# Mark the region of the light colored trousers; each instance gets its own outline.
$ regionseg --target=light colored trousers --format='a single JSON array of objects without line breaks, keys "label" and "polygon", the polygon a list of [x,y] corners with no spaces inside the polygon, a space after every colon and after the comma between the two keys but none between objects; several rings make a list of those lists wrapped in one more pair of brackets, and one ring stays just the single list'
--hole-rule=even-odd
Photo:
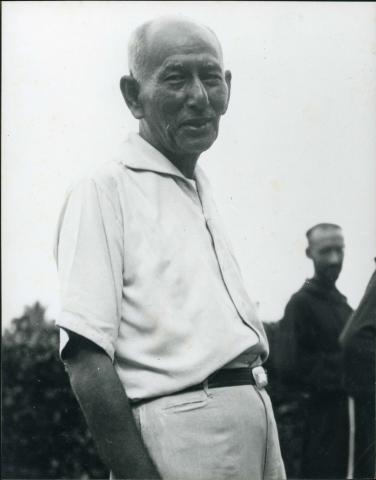
[{"label": "light colored trousers", "polygon": [[134,408],[134,415],[144,442],[151,456],[164,480],[281,480],[286,478],[284,466],[281,456],[277,430],[269,396],[264,389],[260,390],[253,386],[246,385],[202,390],[163,397],[140,405]]}]

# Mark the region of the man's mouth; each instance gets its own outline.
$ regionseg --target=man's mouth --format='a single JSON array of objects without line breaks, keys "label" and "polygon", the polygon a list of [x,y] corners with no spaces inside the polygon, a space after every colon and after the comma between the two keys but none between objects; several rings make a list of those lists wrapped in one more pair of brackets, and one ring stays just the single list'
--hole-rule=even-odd
[{"label": "man's mouth", "polygon": [[213,119],[210,117],[200,117],[198,118],[194,118],[186,120],[180,124],[184,127],[188,127],[192,129],[192,130],[196,130],[198,131],[203,130],[208,126],[212,124]]}]

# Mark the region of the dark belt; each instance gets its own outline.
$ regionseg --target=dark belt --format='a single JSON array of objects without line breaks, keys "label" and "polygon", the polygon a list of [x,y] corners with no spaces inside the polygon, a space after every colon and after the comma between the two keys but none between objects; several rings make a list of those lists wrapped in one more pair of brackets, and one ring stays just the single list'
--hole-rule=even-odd
[{"label": "dark belt", "polygon": [[[267,384],[267,378],[266,373],[262,366],[251,368],[252,367],[234,368],[222,369],[218,370],[209,376],[205,381],[186,388],[182,390],[165,395],[163,396],[168,396],[202,390],[206,387],[209,388],[215,388],[246,385],[255,385],[259,388],[264,388]],[[146,399],[132,402],[132,405],[136,406],[156,399],[159,397],[153,397]]]},{"label": "dark belt", "polygon": [[218,370],[208,377],[206,381],[189,387],[176,393],[184,393],[194,391],[201,390],[207,385],[208,388],[215,388],[235,386],[246,385],[256,385],[256,382],[252,374],[252,369],[248,367],[242,368],[234,368],[222,369]]}]

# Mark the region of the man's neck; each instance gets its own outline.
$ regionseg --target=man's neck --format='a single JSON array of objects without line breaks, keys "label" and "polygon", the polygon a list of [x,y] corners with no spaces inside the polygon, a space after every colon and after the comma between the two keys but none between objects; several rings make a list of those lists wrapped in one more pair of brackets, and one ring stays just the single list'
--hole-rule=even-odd
[{"label": "man's neck", "polygon": [[336,282],[335,280],[331,280],[325,277],[324,277],[316,272],[313,277],[312,280],[313,280],[318,284],[324,288],[328,290],[331,290],[335,288],[335,284]]},{"label": "man's neck", "polygon": [[161,145],[155,144],[150,136],[143,129],[139,129],[139,134],[141,137],[155,148],[167,158],[184,176],[192,180],[194,176],[194,171],[200,154],[192,154],[176,153],[170,152],[164,149]]},{"label": "man's neck", "polygon": [[194,160],[190,158],[189,159],[179,158],[177,159],[167,155],[165,156],[180,170],[183,175],[189,179],[193,179],[194,175],[194,172],[198,158],[194,159]]}]

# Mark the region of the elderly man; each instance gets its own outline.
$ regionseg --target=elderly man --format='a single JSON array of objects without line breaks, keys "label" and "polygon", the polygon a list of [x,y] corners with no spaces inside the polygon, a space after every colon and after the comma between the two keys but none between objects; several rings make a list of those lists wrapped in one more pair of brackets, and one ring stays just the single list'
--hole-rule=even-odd
[{"label": "elderly man", "polygon": [[216,36],[206,27],[178,18],[163,18],[142,25],[133,34],[129,47],[130,74],[122,78],[120,84],[125,101],[134,117],[139,120],[139,133],[129,136],[119,160],[104,166],[96,173],[76,186],[69,195],[60,220],[56,254],[62,289],[62,311],[58,324],[61,329],[61,355],[67,367],[73,389],[80,403],[103,460],[116,478],[161,478],[174,480],[243,479],[282,479],[285,475],[270,401],[265,391],[266,377],[261,366],[269,351],[264,331],[244,288],[239,271],[220,223],[205,176],[196,164],[200,154],[212,145],[217,136],[220,117],[226,112],[230,92],[231,74],[223,68],[222,51]]},{"label": "elderly man", "polygon": [[335,283],[341,271],[344,255],[344,241],[341,228],[333,224],[321,223],[307,231],[308,247],[305,254],[314,262],[314,277],[306,281],[301,289],[292,296],[286,307],[284,316],[279,325],[279,347],[276,353],[278,367],[288,389],[307,399],[307,427],[303,441],[302,478],[346,478],[348,463],[349,424],[348,417],[348,401],[343,382],[343,371],[339,337],[352,311],[345,298],[335,287]]}]

